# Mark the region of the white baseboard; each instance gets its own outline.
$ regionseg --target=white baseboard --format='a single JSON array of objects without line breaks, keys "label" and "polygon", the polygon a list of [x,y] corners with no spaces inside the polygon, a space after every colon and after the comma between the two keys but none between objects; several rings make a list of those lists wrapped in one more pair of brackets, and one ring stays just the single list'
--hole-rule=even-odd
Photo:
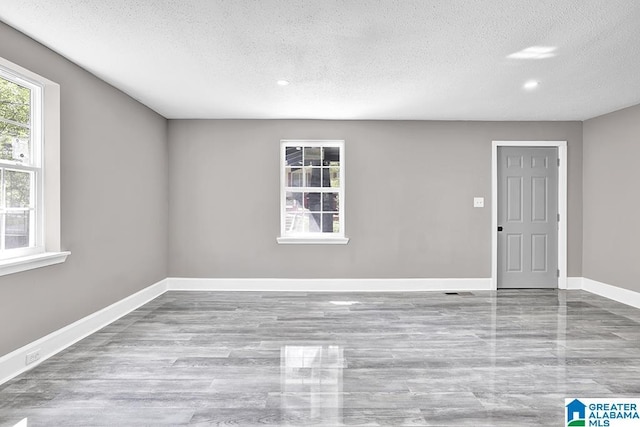
[{"label": "white baseboard", "polygon": [[[167,289],[167,278],[134,294],[47,335],[12,352],[0,357],[0,384],[36,366],[43,361],[111,323],[164,293]],[[28,365],[26,363],[26,355],[37,350],[40,356],[38,360]]]},{"label": "white baseboard", "polygon": [[583,278],[583,284],[582,289],[600,296],[637,308],[640,308],[640,293],[638,292],[592,280],[587,278]]},{"label": "white baseboard", "polygon": [[426,279],[420,278],[408,279],[271,279],[246,279],[184,278],[168,278],[168,290],[227,291],[288,291],[311,292],[397,292],[420,291],[470,291],[491,290],[491,278],[444,278]]},{"label": "white baseboard", "polygon": [[569,290],[579,290],[583,289],[583,278],[581,277],[568,277],[567,280],[567,285],[566,289]]}]

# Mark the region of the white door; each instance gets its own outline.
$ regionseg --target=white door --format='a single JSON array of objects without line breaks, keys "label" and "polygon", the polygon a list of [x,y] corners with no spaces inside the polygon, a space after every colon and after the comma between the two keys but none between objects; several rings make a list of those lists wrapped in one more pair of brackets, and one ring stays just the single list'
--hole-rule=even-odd
[{"label": "white door", "polygon": [[554,147],[511,147],[503,146],[498,148],[498,201],[497,280],[498,288],[558,288],[558,149]]}]

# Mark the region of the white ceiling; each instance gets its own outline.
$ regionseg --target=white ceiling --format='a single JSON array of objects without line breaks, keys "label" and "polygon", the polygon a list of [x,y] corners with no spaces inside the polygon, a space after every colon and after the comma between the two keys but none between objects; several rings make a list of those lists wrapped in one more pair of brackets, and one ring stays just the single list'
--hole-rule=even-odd
[{"label": "white ceiling", "polygon": [[[275,118],[496,120],[581,120],[640,103],[640,0],[156,0],[0,0],[0,19],[83,67],[168,118]],[[555,47],[554,56],[541,59],[514,59],[507,56],[531,46]],[[529,79],[540,81],[539,88],[528,92],[521,87]],[[288,87],[277,86],[279,78],[292,82]]]}]

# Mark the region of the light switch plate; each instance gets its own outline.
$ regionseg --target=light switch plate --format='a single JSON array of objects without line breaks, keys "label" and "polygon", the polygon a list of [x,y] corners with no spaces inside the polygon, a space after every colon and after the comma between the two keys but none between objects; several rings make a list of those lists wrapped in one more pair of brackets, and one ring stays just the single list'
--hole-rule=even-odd
[{"label": "light switch plate", "polygon": [[484,198],[482,197],[474,197],[474,207],[479,208],[483,208],[484,206]]}]

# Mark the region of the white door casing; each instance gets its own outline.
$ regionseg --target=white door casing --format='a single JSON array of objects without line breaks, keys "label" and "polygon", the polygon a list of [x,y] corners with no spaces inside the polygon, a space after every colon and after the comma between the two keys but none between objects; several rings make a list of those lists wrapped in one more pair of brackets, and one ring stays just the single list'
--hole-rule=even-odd
[{"label": "white door casing", "polygon": [[567,145],[566,141],[493,141],[492,146],[492,199],[491,203],[492,209],[491,234],[492,238],[492,257],[491,274],[492,289],[498,289],[498,195],[498,147],[557,147],[559,160],[558,175],[557,202],[559,218],[557,240],[557,264],[559,272],[558,279],[558,289],[567,289]]}]

